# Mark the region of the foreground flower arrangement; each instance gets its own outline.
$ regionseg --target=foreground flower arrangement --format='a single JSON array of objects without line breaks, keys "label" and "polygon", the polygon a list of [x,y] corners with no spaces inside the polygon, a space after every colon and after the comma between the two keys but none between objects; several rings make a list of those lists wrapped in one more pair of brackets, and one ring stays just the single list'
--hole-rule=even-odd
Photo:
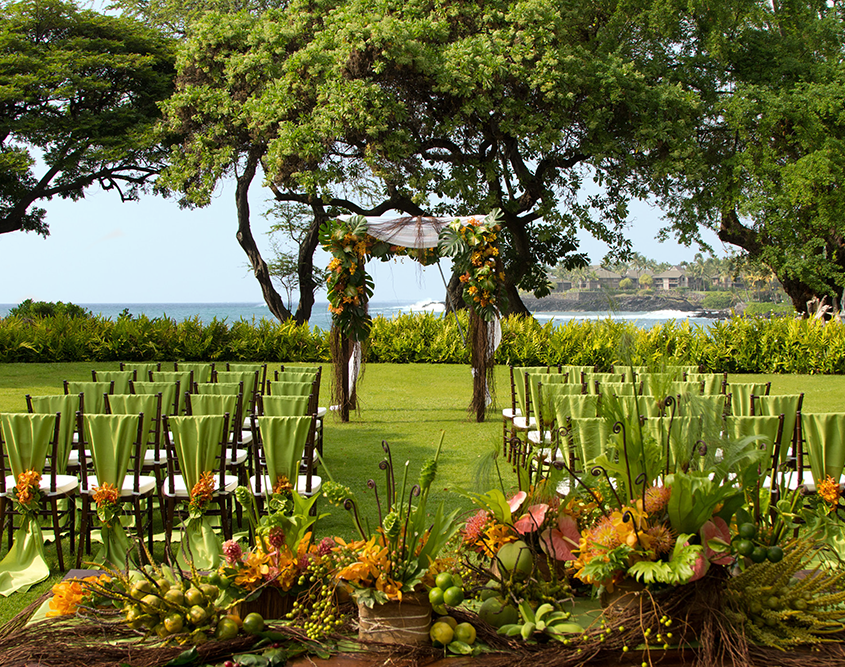
[{"label": "foreground flower arrangement", "polygon": [[[250,535],[224,543],[220,566],[210,572],[183,572],[161,565],[109,573],[110,577],[57,584],[49,616],[70,614],[121,621],[149,646],[203,646],[214,641],[247,642],[230,664],[256,664],[284,645],[319,653],[340,650],[369,610],[431,603],[431,651],[473,655],[489,652],[502,664],[517,663],[542,650],[543,660],[558,665],[579,665],[595,658],[636,654],[636,664],[653,662],[656,651],[695,647],[702,664],[774,664],[771,652],[814,647],[814,653],[800,654],[806,665],[845,661],[845,571],[830,554],[831,536],[841,535],[839,484],[823,481],[816,496],[807,498],[798,491],[771,492],[759,484],[764,455],[754,440],[683,443],[661,442],[624,421],[618,422],[608,445],[586,472],[563,460],[550,465],[541,457],[522,459],[509,486],[505,471],[498,486],[483,492],[459,491],[477,507],[462,518],[427,506],[443,441],[412,484],[407,467],[396,476],[389,445],[382,443],[384,486],[368,480],[377,506],[378,525],[365,530],[353,492],[332,482],[324,483],[324,498],[350,511],[358,538],[316,537],[320,517],[312,511],[317,498],[302,498],[286,484],[278,485],[261,517],[247,488],[236,492],[250,525]],[[272,598],[284,601],[274,611],[256,616],[249,605]],[[277,619],[265,630],[263,620]]]}]

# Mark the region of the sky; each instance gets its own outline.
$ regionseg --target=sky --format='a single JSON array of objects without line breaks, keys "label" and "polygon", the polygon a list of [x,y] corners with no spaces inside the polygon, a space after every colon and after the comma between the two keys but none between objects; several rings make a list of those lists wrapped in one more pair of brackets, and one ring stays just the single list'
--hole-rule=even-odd
[{"label": "sky", "polygon": [[[57,199],[40,203],[46,210],[51,234],[45,239],[35,234],[17,232],[0,234],[0,304],[16,304],[26,299],[83,304],[118,303],[263,303],[261,289],[247,267],[247,258],[236,239],[237,225],[233,184],[222,188],[208,208],[182,211],[174,201],[149,195],[136,202],[121,203],[118,194],[91,188],[84,199],[76,202]],[[428,299],[442,300],[445,290],[436,266],[422,270],[416,262],[407,259],[393,262],[369,262],[368,269],[375,282],[374,302],[416,302]],[[629,234],[635,251],[655,260],[676,263],[693,258],[698,248],[686,248],[673,242],[659,243],[654,238],[660,226],[660,211],[642,203],[633,203]],[[267,234],[270,222],[262,216],[268,191],[253,187],[252,208],[252,231],[266,261],[271,256]],[[605,245],[584,234],[581,247],[597,264],[606,251]],[[314,261],[326,264],[329,257],[320,249]],[[317,301],[326,301],[324,289],[317,294]],[[722,246],[713,236],[710,243],[718,250]],[[442,265],[448,280],[450,264]]]}]

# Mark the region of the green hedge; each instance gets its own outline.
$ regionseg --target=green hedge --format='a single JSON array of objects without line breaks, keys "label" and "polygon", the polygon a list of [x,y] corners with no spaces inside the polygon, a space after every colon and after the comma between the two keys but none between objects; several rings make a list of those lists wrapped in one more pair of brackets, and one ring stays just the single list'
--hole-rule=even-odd
[{"label": "green hedge", "polygon": [[[497,362],[524,365],[555,364],[597,365],[605,370],[615,363],[647,364],[662,361],[702,365],[707,371],[753,373],[845,373],[845,327],[841,324],[782,318],[771,319],[740,317],[698,328],[685,321],[671,321],[644,331],[631,322],[593,320],[541,325],[533,318],[510,318],[503,321],[502,341],[497,353]],[[201,323],[197,317],[178,322],[168,318],[75,318],[60,316],[33,319],[10,316],[0,320],[0,362],[138,361],[153,360],[257,360],[300,362],[329,362],[329,333],[319,329],[268,320]],[[462,339],[468,331],[466,315],[442,318],[429,313],[375,318],[365,357],[369,362],[469,364],[469,352]]]}]

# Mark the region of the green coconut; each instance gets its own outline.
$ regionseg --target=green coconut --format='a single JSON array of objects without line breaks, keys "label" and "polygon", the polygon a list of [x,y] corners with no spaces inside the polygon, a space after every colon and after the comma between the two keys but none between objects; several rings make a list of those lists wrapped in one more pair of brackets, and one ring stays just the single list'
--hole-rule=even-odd
[{"label": "green coconut", "polygon": [[501,576],[506,579],[512,576],[517,579],[521,579],[530,575],[533,569],[534,559],[532,554],[527,544],[520,540],[503,545],[499,550],[496,556],[496,563],[500,571]]}]

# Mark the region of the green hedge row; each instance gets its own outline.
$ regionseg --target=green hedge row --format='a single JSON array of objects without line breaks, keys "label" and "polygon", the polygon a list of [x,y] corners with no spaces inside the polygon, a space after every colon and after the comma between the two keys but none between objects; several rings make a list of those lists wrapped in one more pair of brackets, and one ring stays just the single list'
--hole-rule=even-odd
[{"label": "green hedge row", "polygon": [[[711,372],[785,373],[845,373],[845,325],[781,318],[769,320],[743,317],[714,323],[706,328],[692,327],[685,321],[671,321],[644,331],[632,323],[607,320],[540,324],[532,318],[504,319],[497,362],[524,365],[559,364],[596,365],[605,370],[615,363],[645,365],[661,361],[700,365]],[[0,362],[138,361],[151,360],[264,360],[299,362],[330,360],[328,333],[320,329],[267,320],[227,322],[215,320],[205,325],[195,317],[178,322],[167,318],[72,318],[64,316],[31,319],[12,316],[0,320]],[[368,362],[419,363],[469,363],[469,352],[461,337],[467,334],[467,316],[440,318],[427,313],[375,319],[365,355]]]}]

